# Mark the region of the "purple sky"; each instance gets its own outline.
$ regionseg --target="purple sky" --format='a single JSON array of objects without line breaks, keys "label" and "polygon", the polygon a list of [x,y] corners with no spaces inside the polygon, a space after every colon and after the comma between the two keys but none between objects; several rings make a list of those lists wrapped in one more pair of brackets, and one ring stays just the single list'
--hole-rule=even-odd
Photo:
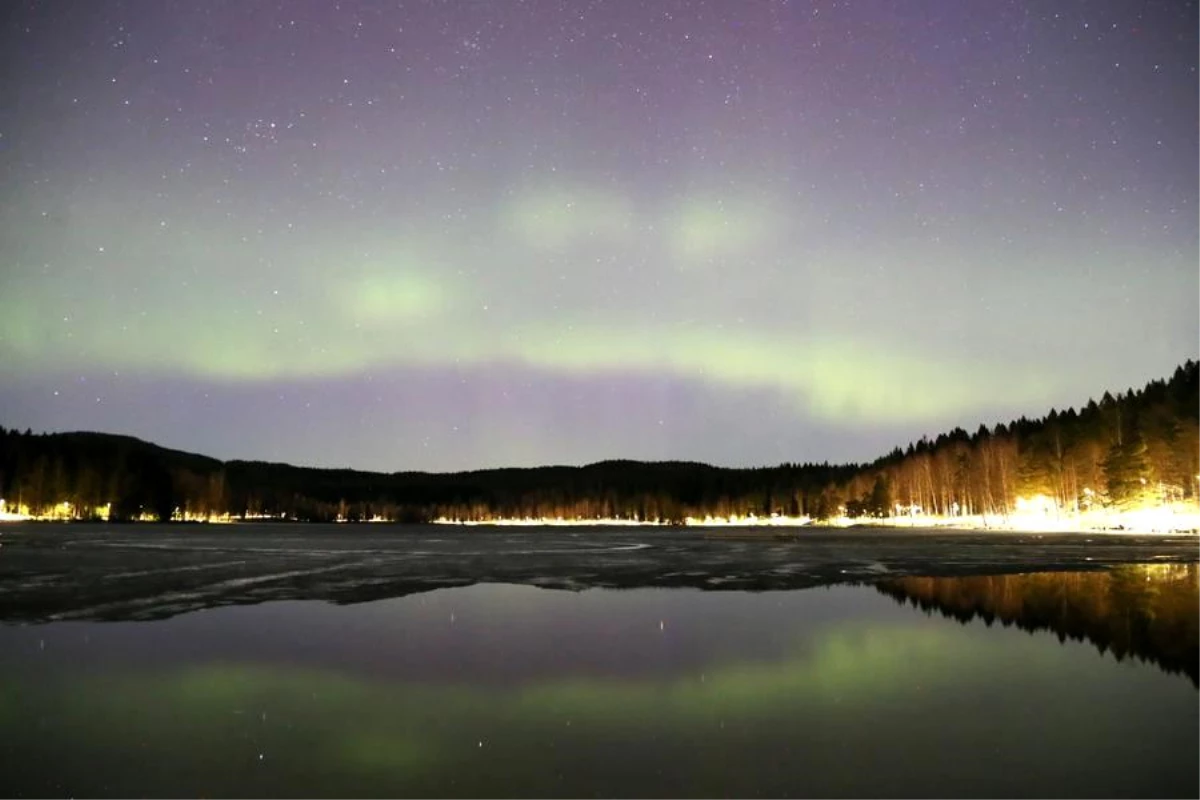
[{"label": "purple sky", "polygon": [[207,454],[389,470],[578,463],[613,457],[697,459],[727,465],[871,458],[923,434],[1038,414],[1163,376],[1199,351],[1196,2],[605,2],[228,2],[221,0],[23,1],[6,15],[0,49],[0,425],[49,430],[90,429],[127,433]]}]

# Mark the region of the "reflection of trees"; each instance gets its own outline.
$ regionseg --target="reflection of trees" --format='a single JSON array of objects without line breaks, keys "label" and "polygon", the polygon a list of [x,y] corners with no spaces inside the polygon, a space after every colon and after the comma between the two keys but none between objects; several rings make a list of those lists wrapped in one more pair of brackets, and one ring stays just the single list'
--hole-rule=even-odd
[{"label": "reflection of trees", "polygon": [[928,612],[934,609],[965,624],[978,617],[990,626],[997,618],[1005,627],[1014,624],[1027,631],[1049,630],[1057,633],[1061,642],[1068,638],[1091,641],[1102,653],[1111,652],[1120,661],[1132,655],[1155,664],[1169,673],[1184,672],[1197,685],[1200,654],[1200,588],[1197,564],[1157,564],[1118,567],[1108,571],[1084,572],[1052,572],[1010,575],[956,577],[904,577],[877,582],[878,590],[903,604],[907,602]]}]

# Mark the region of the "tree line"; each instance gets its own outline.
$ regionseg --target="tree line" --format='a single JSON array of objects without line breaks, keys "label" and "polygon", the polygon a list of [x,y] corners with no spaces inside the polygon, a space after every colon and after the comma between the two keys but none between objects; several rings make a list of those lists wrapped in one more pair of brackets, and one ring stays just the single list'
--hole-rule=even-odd
[{"label": "tree line", "polygon": [[1099,402],[1092,400],[1079,409],[1052,410],[1040,420],[1021,419],[989,429],[983,425],[972,435],[959,427],[932,440],[924,438],[902,450],[898,449],[855,473],[849,481],[828,486],[818,502],[817,517],[837,507],[847,508],[850,516],[881,516],[917,512],[940,516],[975,515],[1009,515],[1018,509],[1021,499],[1040,498],[1046,507],[1065,514],[1101,508],[1126,509],[1140,505],[1196,500],[1200,474],[1200,384],[1197,362],[1189,360],[1165,380],[1153,380],[1141,389],[1112,395],[1106,392]]},{"label": "tree line", "polygon": [[1171,377],[1073,409],[968,432],[958,429],[897,449],[870,464],[787,463],[763,468],[723,468],[692,462],[607,461],[580,467],[552,466],[439,474],[419,472],[376,473],[345,469],[320,469],[254,461],[225,461],[161,447],[132,437],[98,433],[37,434],[0,428],[0,494],[10,509],[23,507],[38,516],[65,502],[68,516],[85,519],[104,506],[110,520],[201,518],[212,516],[271,517],[303,521],[485,521],[500,518],[616,519],[676,523],[692,518],[739,516],[882,517],[898,514],[955,515],[1013,513],[1020,498],[1039,496],[1067,511],[1129,506],[1148,500],[1195,500],[1200,472],[1200,385],[1196,361],[1187,361]]},{"label": "tree line", "polygon": [[797,516],[804,513],[807,497],[814,496],[829,482],[848,478],[857,467],[789,464],[760,469],[727,469],[691,462],[606,461],[581,467],[556,466],[440,474],[417,472],[379,473],[342,469],[320,469],[253,461],[222,461],[158,447],[131,437],[92,433],[37,434],[0,429],[0,493],[14,509],[19,503],[35,515],[48,513],[57,504],[66,502],[78,518],[107,503],[109,520],[196,518],[223,515],[321,522],[382,520],[419,523],[438,519],[485,521],[500,518],[603,518],[678,523],[697,513],[725,516],[779,512]]}]

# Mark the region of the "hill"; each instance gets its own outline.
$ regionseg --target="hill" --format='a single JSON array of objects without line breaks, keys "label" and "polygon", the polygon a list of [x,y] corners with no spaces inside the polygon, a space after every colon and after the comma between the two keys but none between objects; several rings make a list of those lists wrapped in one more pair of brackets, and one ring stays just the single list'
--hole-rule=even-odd
[{"label": "hill", "polygon": [[687,519],[765,517],[811,518],[1007,516],[1037,506],[1072,513],[1196,500],[1200,468],[1200,375],[1196,361],[1187,361],[1169,378],[1063,411],[1053,410],[1039,420],[1020,419],[970,433],[957,429],[912,443],[867,465],[793,464],[748,469],[725,468],[690,462],[607,461],[579,467],[554,466],[447,473],[403,472],[385,473],[313,468],[255,461],[225,461],[165,448],[129,436],[84,432],[41,434],[0,429],[0,492],[9,511],[36,517],[134,519],[282,518],[304,521],[485,521],[501,519],[609,519],[675,523]]}]

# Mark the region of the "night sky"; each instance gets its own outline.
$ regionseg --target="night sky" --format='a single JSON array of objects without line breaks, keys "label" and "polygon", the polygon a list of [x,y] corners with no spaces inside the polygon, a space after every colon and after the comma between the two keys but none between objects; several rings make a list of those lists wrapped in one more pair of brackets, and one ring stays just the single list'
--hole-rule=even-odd
[{"label": "night sky", "polygon": [[104,429],[213,455],[392,470],[588,462],[605,458],[694,459],[727,465],[871,458],[923,434],[1035,415],[1164,376],[1198,351],[1197,3],[967,0],[694,2],[519,0],[412,2],[169,0],[9,3],[0,54],[0,425],[41,430]]}]

